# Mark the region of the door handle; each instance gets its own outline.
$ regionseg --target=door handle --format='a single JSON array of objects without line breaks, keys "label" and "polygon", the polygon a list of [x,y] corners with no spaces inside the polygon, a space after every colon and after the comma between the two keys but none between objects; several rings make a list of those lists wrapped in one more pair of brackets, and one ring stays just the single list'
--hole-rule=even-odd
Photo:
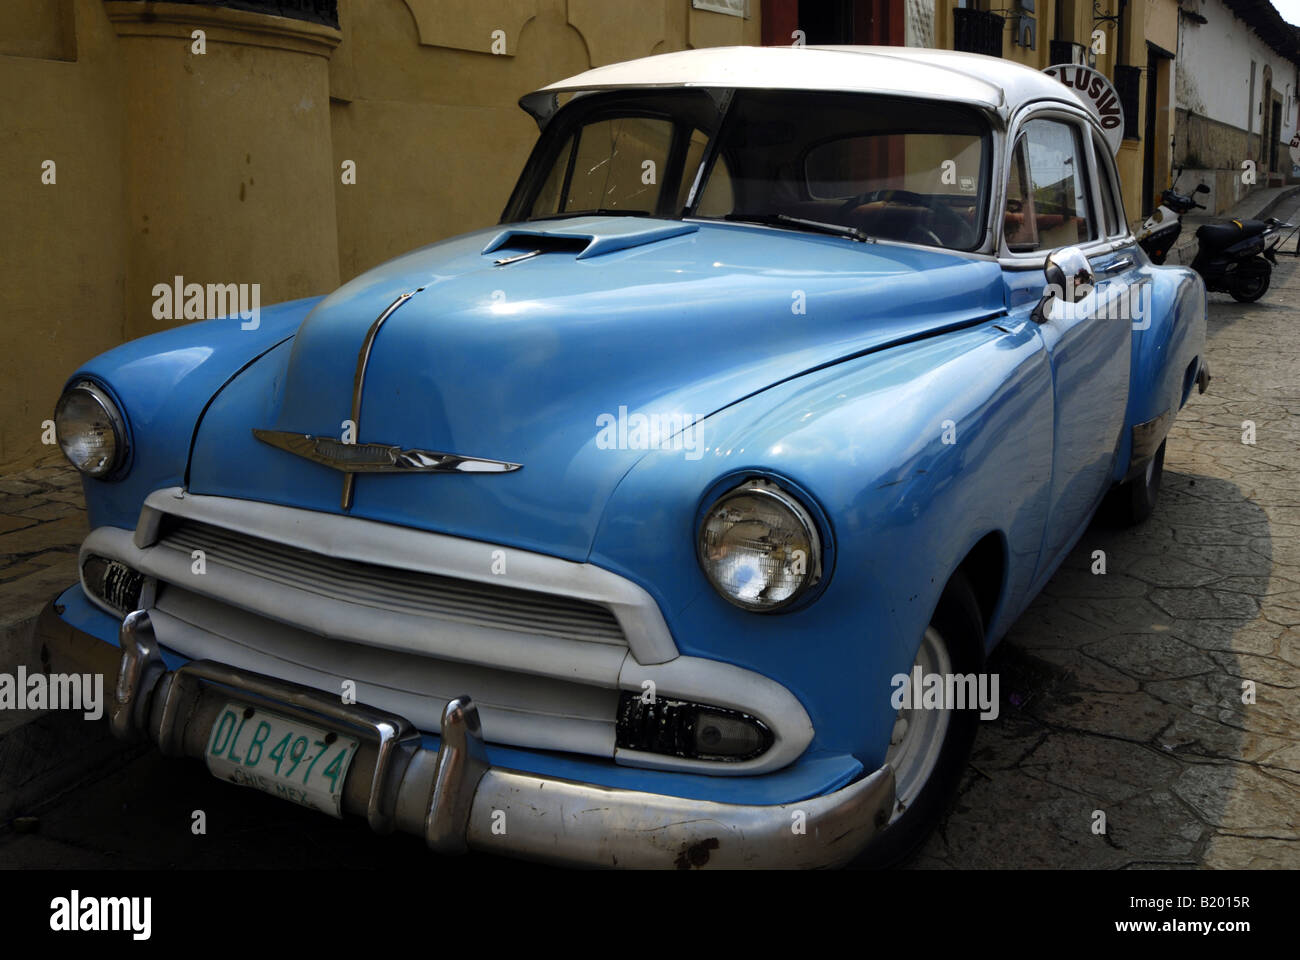
[{"label": "door handle", "polygon": [[1101,275],[1109,275],[1122,272],[1129,269],[1133,268],[1135,264],[1132,258],[1126,257],[1125,258],[1117,260],[1099,269],[1097,273]]}]

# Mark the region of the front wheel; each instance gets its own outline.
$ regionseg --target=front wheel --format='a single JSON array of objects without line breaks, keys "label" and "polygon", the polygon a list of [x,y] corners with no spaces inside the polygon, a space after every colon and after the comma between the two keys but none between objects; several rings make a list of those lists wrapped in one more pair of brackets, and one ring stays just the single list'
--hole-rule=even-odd
[{"label": "front wheel", "polygon": [[[980,710],[969,703],[966,709],[909,709],[906,704],[898,712],[885,761],[895,769],[896,803],[887,827],[852,865],[861,868],[886,868],[900,864],[916,853],[946,812],[959,783],[975,737]],[[978,670],[982,662],[984,635],[982,616],[973,591],[963,575],[958,572],[947,585],[916,654],[914,669],[920,667],[923,675],[971,674]]]},{"label": "front wheel", "polygon": [[1240,266],[1235,272],[1228,291],[1237,302],[1248,303],[1257,301],[1267,292],[1271,279],[1271,266],[1263,257],[1255,257]]}]

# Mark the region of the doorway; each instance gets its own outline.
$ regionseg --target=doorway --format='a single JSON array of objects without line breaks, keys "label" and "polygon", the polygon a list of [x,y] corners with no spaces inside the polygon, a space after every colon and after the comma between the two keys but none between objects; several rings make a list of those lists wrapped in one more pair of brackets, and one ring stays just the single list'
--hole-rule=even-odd
[{"label": "doorway", "polygon": [[1155,199],[1167,184],[1169,172],[1168,125],[1169,117],[1168,104],[1170,65],[1174,56],[1158,47],[1148,43],[1145,76],[1144,118],[1142,126],[1142,168],[1141,215],[1145,216],[1153,209]]}]

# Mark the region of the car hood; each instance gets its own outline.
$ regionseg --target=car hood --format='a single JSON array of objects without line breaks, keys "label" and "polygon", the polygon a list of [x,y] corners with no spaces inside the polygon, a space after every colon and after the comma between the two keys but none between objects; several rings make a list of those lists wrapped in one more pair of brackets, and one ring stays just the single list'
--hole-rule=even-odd
[{"label": "car hood", "polygon": [[606,501],[621,478],[651,446],[675,443],[685,458],[711,457],[707,424],[671,439],[674,430],[789,378],[858,354],[987,318],[1003,310],[1002,282],[995,263],[935,251],[742,225],[601,217],[498,227],[423,248],[359,276],[316,305],[292,339],[251,366],[213,401],[196,436],[189,478],[191,491],[340,511],[343,474],[253,439],[254,428],[338,438],[350,416],[359,353],[375,320],[403,294],[413,293],[387,318],[372,343],[355,440],[523,464],[514,473],[360,474],[351,514],[585,560]]}]

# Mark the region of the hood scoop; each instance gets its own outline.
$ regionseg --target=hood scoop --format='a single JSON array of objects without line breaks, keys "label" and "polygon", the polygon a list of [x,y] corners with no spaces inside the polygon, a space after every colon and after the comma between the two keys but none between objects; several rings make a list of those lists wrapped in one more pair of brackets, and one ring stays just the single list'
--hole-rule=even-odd
[{"label": "hood scoop", "polygon": [[483,255],[496,254],[496,264],[500,265],[549,253],[569,253],[581,260],[697,232],[700,225],[672,220],[658,220],[641,218],[581,217],[508,227],[496,235],[483,250]]}]

